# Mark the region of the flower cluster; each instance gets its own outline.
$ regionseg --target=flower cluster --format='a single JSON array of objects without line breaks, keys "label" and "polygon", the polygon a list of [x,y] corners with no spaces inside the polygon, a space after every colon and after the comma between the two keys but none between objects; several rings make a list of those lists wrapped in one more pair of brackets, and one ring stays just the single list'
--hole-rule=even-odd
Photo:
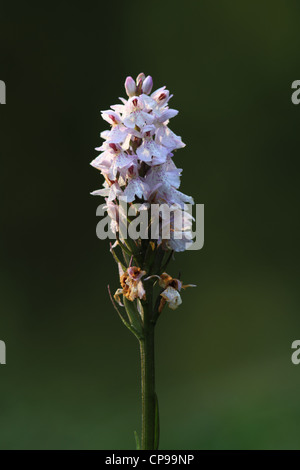
[{"label": "flower cluster", "polygon": [[[112,222],[111,227],[114,232],[118,231],[119,201],[124,199],[128,203],[142,203],[143,210],[153,204],[166,204],[172,207],[174,212],[171,222],[171,235],[169,240],[158,239],[165,249],[170,249],[176,251],[183,251],[191,241],[192,217],[186,214],[184,210],[185,204],[193,204],[193,199],[179,191],[180,183],[181,169],[177,168],[173,160],[174,151],[185,146],[180,137],[170,130],[168,126],[170,119],[178,114],[177,110],[169,108],[168,103],[172,96],[165,86],[151,93],[153,85],[152,77],[140,74],[135,82],[132,77],[126,77],[125,86],[128,100],[120,98],[122,104],[113,105],[110,110],[102,111],[102,118],[110,124],[111,129],[100,133],[105,142],[97,149],[102,153],[92,161],[91,165],[100,171],[105,179],[103,187],[91,194],[106,197],[107,210]],[[176,211],[181,214],[181,226],[176,228]],[[176,231],[178,236],[173,237]]]}]

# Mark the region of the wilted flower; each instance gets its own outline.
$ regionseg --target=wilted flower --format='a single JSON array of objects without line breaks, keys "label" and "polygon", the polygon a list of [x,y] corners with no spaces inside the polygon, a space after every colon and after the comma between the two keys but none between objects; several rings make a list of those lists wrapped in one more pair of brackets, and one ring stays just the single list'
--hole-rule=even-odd
[{"label": "wilted flower", "polygon": [[158,285],[164,289],[160,295],[162,298],[159,305],[158,311],[161,312],[167,302],[170,309],[175,310],[180,304],[181,306],[182,300],[180,294],[181,289],[185,289],[189,287],[196,287],[196,285],[191,284],[183,285],[181,281],[178,279],[173,278],[165,272],[160,275],[161,276],[156,275],[152,275],[144,279],[146,281],[152,278],[158,278]]},{"label": "wilted flower", "polygon": [[167,302],[170,309],[174,310],[183,302],[179,293],[175,288],[171,287],[167,287],[160,295],[162,296],[162,300],[159,307],[159,312],[161,312],[163,307],[165,304]]},{"label": "wilted flower", "polygon": [[124,271],[119,263],[119,267],[120,283],[122,288],[118,288],[114,296],[115,299],[121,306],[120,295],[124,295],[128,300],[133,301],[138,298],[145,300],[146,298],[146,294],[141,279],[146,273],[145,271],[141,270],[141,268],[133,266],[134,267],[129,267],[124,273]]},{"label": "wilted flower", "polygon": [[180,294],[181,289],[185,289],[188,287],[197,287],[192,284],[183,285],[179,279],[175,279],[170,276],[166,273],[163,273],[160,277],[159,281],[159,285],[166,289],[160,294],[162,298],[159,307],[159,312],[161,312],[166,302],[169,307],[173,310],[177,308],[182,302]]}]

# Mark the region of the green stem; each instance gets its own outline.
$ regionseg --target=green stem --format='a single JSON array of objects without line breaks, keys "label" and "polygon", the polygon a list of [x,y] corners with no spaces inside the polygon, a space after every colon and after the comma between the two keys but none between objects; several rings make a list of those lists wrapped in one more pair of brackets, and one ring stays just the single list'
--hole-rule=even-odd
[{"label": "green stem", "polygon": [[152,321],[152,295],[153,287],[151,282],[146,289],[147,300],[143,306],[143,315],[144,335],[140,342],[141,370],[142,405],[142,427],[141,450],[155,450],[155,418],[156,406],[155,383],[154,343],[154,328],[155,326]]},{"label": "green stem", "polygon": [[150,321],[144,331],[144,339],[140,340],[141,370],[142,398],[142,433],[141,446],[142,450],[155,450],[155,408],[156,404],[155,399],[155,377],[154,354],[154,326]]}]

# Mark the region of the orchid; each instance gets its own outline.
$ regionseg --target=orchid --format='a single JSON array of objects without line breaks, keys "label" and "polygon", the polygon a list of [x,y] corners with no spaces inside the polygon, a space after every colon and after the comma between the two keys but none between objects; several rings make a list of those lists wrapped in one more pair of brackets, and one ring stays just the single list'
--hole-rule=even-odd
[{"label": "orchid", "polygon": [[[166,305],[173,311],[182,304],[181,290],[194,285],[183,285],[180,279],[174,278],[164,271],[174,257],[174,253],[186,250],[193,242],[193,235],[192,231],[193,217],[186,209],[186,205],[194,203],[193,198],[180,191],[182,169],[176,167],[174,160],[176,151],[184,147],[181,137],[175,134],[169,127],[170,120],[178,114],[177,110],[169,108],[169,101],[173,95],[163,86],[152,92],[153,78],[142,73],[135,80],[131,77],[126,77],[125,88],[128,99],[120,98],[120,102],[101,112],[102,118],[110,125],[110,129],[103,131],[100,135],[104,141],[96,150],[101,153],[90,163],[103,177],[102,187],[90,193],[105,198],[105,208],[110,221],[110,228],[115,237],[115,243],[110,245],[110,250],[118,266],[120,285],[112,296],[108,286],[111,300],[122,321],[137,338],[140,344],[141,360],[142,402],[142,429],[141,442],[136,432],[137,449],[158,449],[159,429],[158,403],[154,383],[154,328]],[[137,237],[127,237],[124,228],[136,229],[139,224],[143,229]]]}]

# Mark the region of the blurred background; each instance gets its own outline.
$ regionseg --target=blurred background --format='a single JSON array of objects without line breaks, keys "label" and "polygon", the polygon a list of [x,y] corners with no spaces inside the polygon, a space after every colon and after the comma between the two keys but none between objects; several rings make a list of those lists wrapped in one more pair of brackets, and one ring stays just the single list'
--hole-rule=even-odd
[{"label": "blurred background", "polygon": [[7,343],[7,365],[0,367],[0,449],[134,449],[134,430],[140,431],[140,378],[138,343],[119,320],[109,301],[106,284],[118,288],[117,270],[106,241],[96,239],[96,208],[103,200],[88,194],[102,185],[101,175],[89,165],[101,140],[98,133],[108,127],[99,114],[125,94],[123,84],[127,75],[152,74],[155,88],[165,85],[174,95],[170,104],[181,112],[171,123],[171,129],[181,136],[187,147],[176,153],[175,164],[183,169],[182,191],[194,196],[196,202],[205,204],[205,247],[201,250],[177,255],[169,270],[175,277],[180,269],[184,282],[199,286],[183,293],[183,305],[174,312],[166,308],[157,326],[156,347],[157,390],[161,417],[161,449],[300,449],[300,367],[291,363],[291,342],[300,338],[299,157],[300,108],[291,103],[291,83],[299,77],[300,5],[296,0],[256,2],[186,1],[87,2],[83,4],[5,3],[1,6],[0,33],[0,79],[7,83],[7,104],[0,107],[1,203],[0,339]]}]

